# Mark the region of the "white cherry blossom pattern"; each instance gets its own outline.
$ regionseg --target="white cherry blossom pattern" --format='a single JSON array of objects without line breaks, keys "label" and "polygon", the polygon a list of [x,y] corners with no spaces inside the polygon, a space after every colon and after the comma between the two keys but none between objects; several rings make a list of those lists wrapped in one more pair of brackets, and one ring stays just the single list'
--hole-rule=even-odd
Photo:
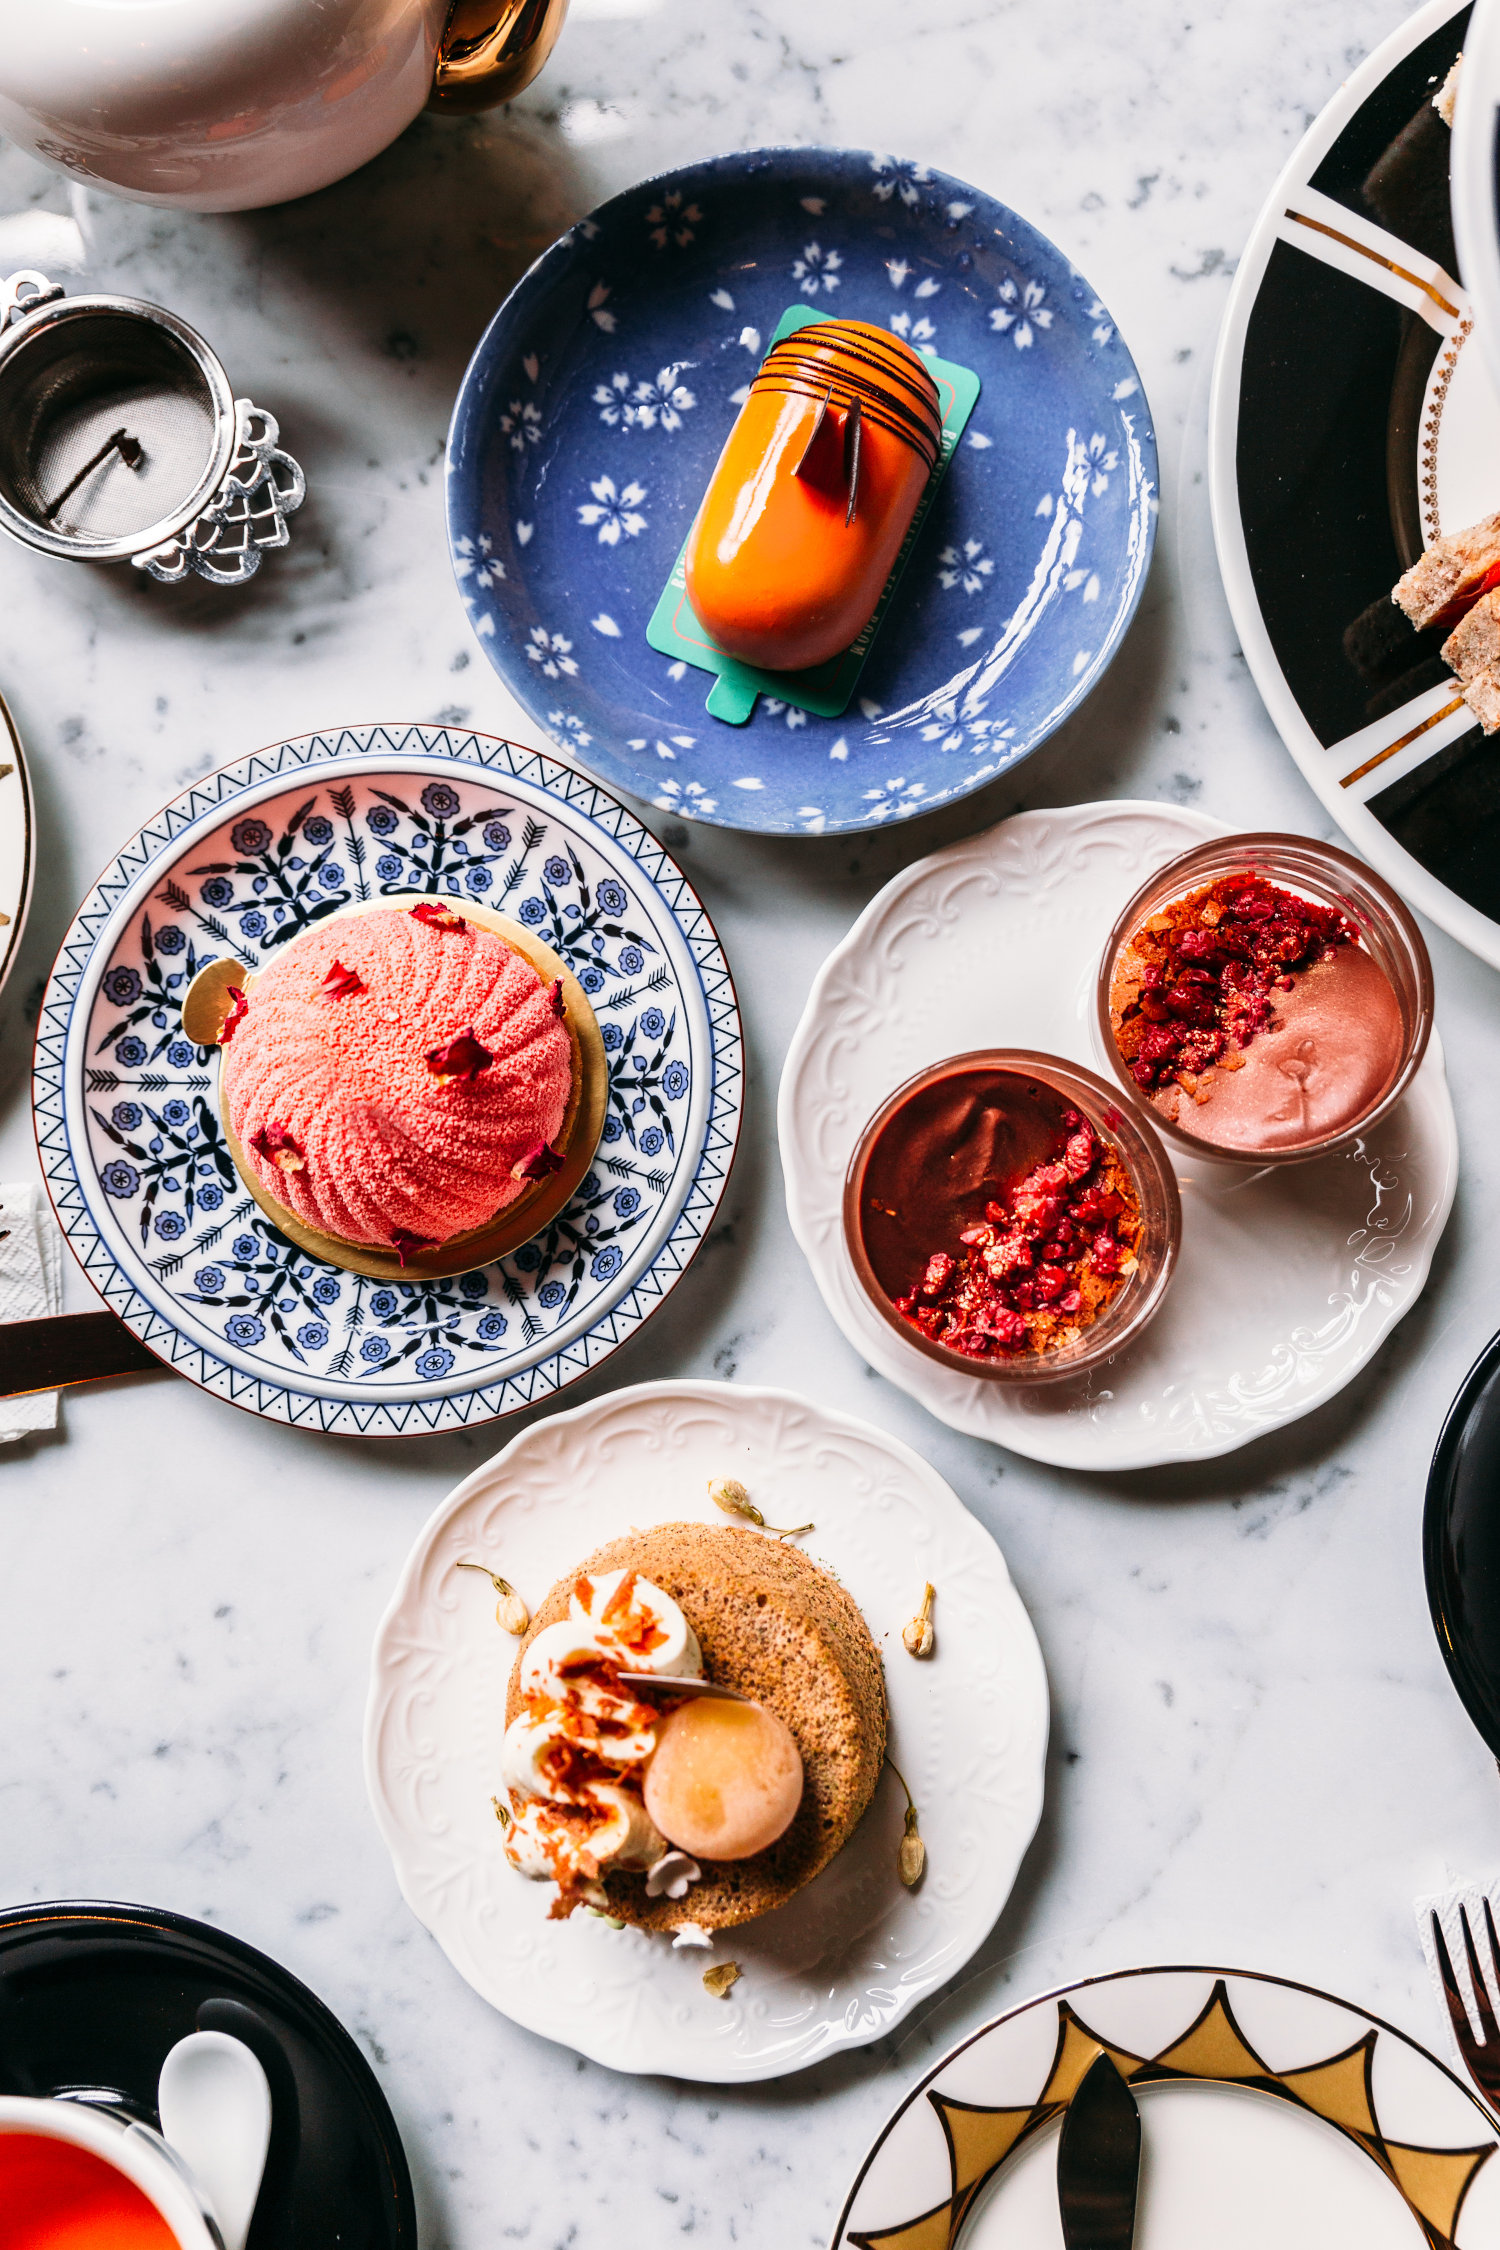
[{"label": "white cherry blossom pattern", "polygon": [[522,452],[528,444],[534,445],[539,442],[542,432],[542,418],[539,410],[534,404],[513,398],[499,419],[499,426],[514,451]]},{"label": "white cherry blossom pattern", "polygon": [[935,326],[925,315],[915,316],[904,311],[892,314],[889,324],[893,332],[909,342],[918,349],[931,353],[934,349],[937,332]]},{"label": "white cherry blossom pattern", "polygon": [[636,751],[643,751],[653,747],[660,760],[675,761],[680,750],[690,750],[695,746],[696,737],[689,733],[676,733],[669,742],[658,738],[653,742],[645,737],[629,739],[628,747]]},{"label": "white cherry blossom pattern", "polygon": [[959,585],[968,597],[983,591],[995,568],[994,560],[986,553],[983,542],[970,538],[958,546],[948,546],[940,551],[938,577],[940,585],[948,591]]},{"label": "white cherry blossom pattern", "polygon": [[678,380],[683,366],[691,363],[675,363],[658,371],[654,380],[640,380],[634,387],[631,404],[626,413],[626,421],[634,426],[649,429],[657,426],[673,432],[682,426],[682,416],[696,406],[696,395]]},{"label": "white cherry blossom pattern", "polygon": [[592,395],[600,410],[600,420],[612,427],[651,429],[659,427],[670,433],[682,427],[682,416],[696,406],[696,395],[678,380],[684,367],[693,363],[675,363],[659,370],[655,378],[632,382],[629,374],[617,371],[608,382],[597,385]]},{"label": "white cherry blossom pattern", "polygon": [[698,817],[707,817],[717,810],[717,798],[707,792],[701,783],[691,781],[684,785],[668,777],[659,783],[658,792],[652,801],[658,809]]},{"label": "white cherry blossom pattern", "polygon": [[800,295],[805,299],[815,298],[819,293],[832,294],[840,285],[840,276],[844,260],[836,249],[825,250],[815,241],[805,246],[801,256],[793,262],[792,277],[799,285]]},{"label": "white cherry blossom pattern", "polygon": [[579,669],[577,660],[572,654],[573,642],[561,634],[551,634],[542,626],[532,627],[526,646],[527,659],[539,666],[544,677],[575,676]]},{"label": "white cherry blossom pattern", "polygon": [[[899,292],[904,289],[905,283],[915,269],[904,257],[886,261],[886,270],[892,287]],[[942,284],[929,274],[920,279],[912,293],[919,300],[929,299],[941,292]]]},{"label": "white cherry blossom pattern", "polygon": [[863,799],[869,805],[871,821],[886,820],[898,812],[907,813],[927,796],[927,785],[920,780],[910,781],[904,776],[898,776],[862,792]]},{"label": "white cherry blossom pattern", "polygon": [[616,315],[607,308],[607,301],[611,293],[609,286],[601,281],[592,286],[587,301],[587,309],[592,322],[605,334],[612,334],[616,326]]},{"label": "white cherry blossom pattern", "polygon": [[616,371],[610,379],[595,386],[592,394],[593,400],[600,410],[599,419],[609,426],[623,426],[625,419],[631,378],[625,371]]},{"label": "white cherry blossom pattern", "polygon": [[[481,534],[477,540],[465,537],[454,540],[456,576],[463,581],[473,572],[476,586],[487,591],[494,583],[506,580],[506,566],[492,555],[493,541],[489,535]],[[475,552],[478,548],[477,565]]]},{"label": "white cherry blossom pattern", "polygon": [[555,737],[565,748],[581,750],[589,746],[594,738],[586,729],[581,718],[574,714],[558,710],[547,713],[547,722]]},{"label": "white cherry blossom pattern", "polygon": [[1091,492],[1097,498],[1108,489],[1111,473],[1119,467],[1119,451],[1108,443],[1103,435],[1096,432],[1091,435],[1087,449]]},{"label": "white cherry blossom pattern", "polygon": [[[1015,736],[1015,726],[1007,721],[980,716],[967,716],[958,722],[951,707],[945,715],[949,723],[929,723],[917,730],[921,740],[934,744],[944,754],[965,748],[973,757],[989,751],[1004,752]],[[987,770],[999,771],[998,766]]]},{"label": "white cherry blossom pattern", "polygon": [[638,511],[647,494],[646,488],[633,479],[617,490],[613,478],[605,475],[589,483],[593,501],[578,505],[579,521],[584,527],[596,529],[599,543],[617,547],[623,537],[634,538],[647,528],[648,517]]},{"label": "white cherry blossom pattern", "polygon": [[695,229],[704,221],[704,213],[694,201],[684,204],[681,190],[673,190],[664,195],[659,202],[649,207],[645,214],[649,237],[659,251],[669,247],[685,247],[695,239]]},{"label": "white cherry blossom pattern", "polygon": [[794,730],[807,724],[807,711],[794,705],[788,705],[775,698],[762,697],[760,707],[769,717],[776,718],[784,714],[788,728]]},{"label": "white cherry blossom pattern", "polygon": [[1054,311],[1045,304],[1046,286],[1033,278],[1020,284],[1008,275],[997,291],[1002,301],[989,312],[990,325],[997,333],[1009,333],[1017,350],[1030,348],[1035,340],[1035,331],[1050,329]]},{"label": "white cherry blossom pattern", "polygon": [[929,183],[931,175],[926,165],[888,155],[877,154],[871,157],[871,168],[878,175],[872,187],[875,198],[887,203],[896,195],[907,208],[914,208],[919,200],[920,187]]}]

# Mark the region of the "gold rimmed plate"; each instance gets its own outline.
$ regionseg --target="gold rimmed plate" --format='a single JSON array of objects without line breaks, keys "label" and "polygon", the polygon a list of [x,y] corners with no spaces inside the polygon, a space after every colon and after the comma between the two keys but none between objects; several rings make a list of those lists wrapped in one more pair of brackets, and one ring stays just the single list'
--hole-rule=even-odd
[{"label": "gold rimmed plate", "polygon": [[1377,2250],[1495,2250],[1500,2241],[1500,2172],[1495,2121],[1434,2055],[1363,2007],[1286,1979],[1226,1968],[1161,1966],[1086,1979],[1011,2010],[957,2046],[911,2090],[867,2155],[839,2218],[832,2250],[994,2250],[1059,2241],[1056,2165],[1059,2126],[1086,2071],[1101,2052],[1109,2053],[1140,2105],[1143,2162],[1134,2241],[1144,2250],[1327,2250],[1334,2244]]},{"label": "gold rimmed plate", "polygon": [[1454,139],[1433,103],[1469,34],[1468,0],[1426,0],[1344,82],[1276,178],[1238,265],[1220,337],[1209,423],[1209,485],[1219,562],[1241,649],[1270,715],[1301,772],[1351,843],[1413,906],[1482,958],[1500,964],[1500,797],[1495,752],[1441,657],[1442,631],[1412,632],[1390,602],[1391,589],[1426,540],[1465,528],[1496,508],[1500,403],[1462,280],[1448,211]]}]

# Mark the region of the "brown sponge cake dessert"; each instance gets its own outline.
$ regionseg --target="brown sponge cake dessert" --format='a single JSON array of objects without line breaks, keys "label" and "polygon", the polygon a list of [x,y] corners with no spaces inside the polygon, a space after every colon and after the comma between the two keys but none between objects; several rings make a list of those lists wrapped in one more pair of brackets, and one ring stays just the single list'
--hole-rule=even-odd
[{"label": "brown sponge cake dessert", "polygon": [[[640,1716],[649,1732],[661,1706],[671,1708],[671,1676],[696,1674],[740,1693],[784,1723],[801,1755],[804,1787],[789,1825],[765,1848],[745,1858],[697,1860],[698,1878],[652,1896],[651,1864],[671,1847],[654,1830],[608,1859],[584,1863],[588,1897],[606,1912],[647,1930],[722,1929],[749,1921],[786,1902],[818,1874],[845,1844],[871,1802],[885,1753],[888,1711],[880,1657],[859,1609],[837,1581],[793,1547],[756,1531],[680,1522],[632,1532],[600,1548],[554,1587],[537,1610],[510,1677],[506,1709],[507,1743],[546,1700],[528,1692],[528,1651],[551,1628],[553,1647],[569,1620],[601,1615],[600,1585],[609,1610],[630,1618],[642,1649],[660,1641],[663,1608],[680,1613],[690,1654],[663,1658],[670,1668]],[[525,1793],[512,1786],[513,1837],[525,1813]],[[566,1868],[558,1878],[565,1908],[570,1904]],[[635,1600],[637,1587],[646,1607],[618,1609]],[[675,1615],[664,1628],[682,1634]],[[683,1699],[677,1710],[704,1707]]]}]

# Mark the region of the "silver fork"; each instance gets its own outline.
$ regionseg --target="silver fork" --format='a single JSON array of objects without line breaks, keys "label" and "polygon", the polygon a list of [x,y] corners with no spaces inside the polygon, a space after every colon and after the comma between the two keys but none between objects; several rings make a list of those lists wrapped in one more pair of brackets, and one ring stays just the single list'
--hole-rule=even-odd
[{"label": "silver fork", "polygon": [[1482,2039],[1476,2039],[1454,1972],[1438,1915],[1431,1915],[1434,1945],[1448,2011],[1456,2043],[1469,2074],[1493,2111],[1500,2112],[1500,2027],[1490,1989],[1500,1993],[1500,1941],[1488,1898],[1481,1901],[1489,1952],[1489,1984],[1481,1968],[1466,1907],[1460,1903],[1460,1919],[1470,1977]]}]

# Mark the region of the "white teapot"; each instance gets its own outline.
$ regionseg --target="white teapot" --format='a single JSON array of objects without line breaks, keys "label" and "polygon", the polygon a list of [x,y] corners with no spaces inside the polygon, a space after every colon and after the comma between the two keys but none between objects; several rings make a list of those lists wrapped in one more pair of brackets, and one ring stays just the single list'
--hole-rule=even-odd
[{"label": "white teapot", "polygon": [[541,69],[560,31],[568,0],[0,0],[0,131],[45,161],[122,196],[160,206],[200,211],[246,210],[299,197],[340,179],[388,146],[425,106],[466,113],[508,100]]}]

